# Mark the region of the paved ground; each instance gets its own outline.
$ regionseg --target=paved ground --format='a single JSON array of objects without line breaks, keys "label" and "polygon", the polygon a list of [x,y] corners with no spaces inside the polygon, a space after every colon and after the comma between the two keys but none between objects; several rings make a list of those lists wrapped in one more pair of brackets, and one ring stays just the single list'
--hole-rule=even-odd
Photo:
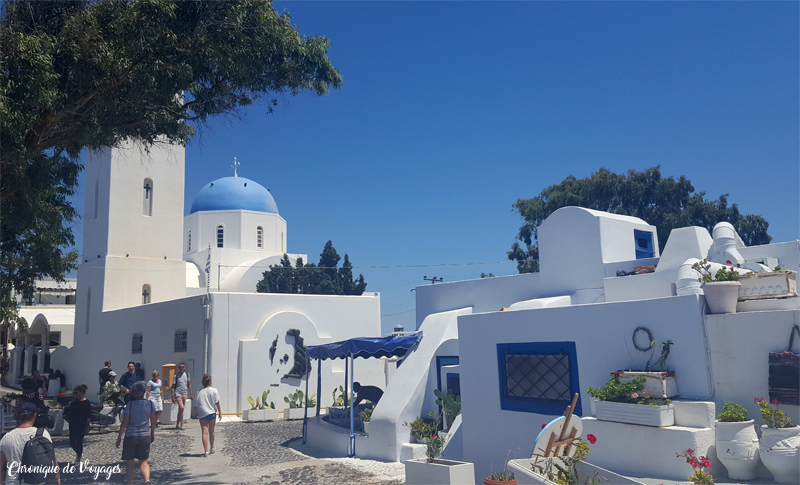
[{"label": "paved ground", "polygon": [[[333,460],[313,458],[294,450],[290,445],[301,438],[302,421],[283,421],[256,423],[221,423],[216,426],[216,453],[204,458],[198,420],[190,420],[184,432],[159,426],[150,453],[151,479],[154,484],[207,484],[326,485],[343,484],[392,485],[404,483],[403,465],[397,464],[367,463],[363,460],[337,459]],[[107,482],[105,472],[98,477],[98,482],[114,483],[125,483],[124,465],[119,459],[121,451],[115,448],[116,431],[91,432],[85,439],[84,461],[88,460],[91,465],[112,468],[117,464],[121,464],[121,473],[113,473]],[[59,463],[72,462],[75,456],[68,444],[68,436],[54,437]],[[94,483],[94,475],[87,471],[82,472],[76,467],[75,474],[62,474],[62,484]],[[143,479],[137,470],[134,483],[143,483]]]}]

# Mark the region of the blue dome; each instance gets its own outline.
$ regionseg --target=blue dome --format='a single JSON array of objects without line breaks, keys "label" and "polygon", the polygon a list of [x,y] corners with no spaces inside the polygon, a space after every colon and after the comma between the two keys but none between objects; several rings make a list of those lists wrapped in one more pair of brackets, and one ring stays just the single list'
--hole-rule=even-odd
[{"label": "blue dome", "polygon": [[202,211],[245,210],[278,214],[278,208],[271,194],[261,185],[246,178],[240,177],[226,177],[214,181],[206,185],[197,194],[193,202],[190,213]]}]

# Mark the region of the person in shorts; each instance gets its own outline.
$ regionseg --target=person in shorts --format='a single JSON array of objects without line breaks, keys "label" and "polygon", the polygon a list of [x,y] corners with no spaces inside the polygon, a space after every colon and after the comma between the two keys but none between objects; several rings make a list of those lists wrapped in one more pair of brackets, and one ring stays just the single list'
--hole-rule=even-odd
[{"label": "person in shorts", "polygon": [[162,382],[159,376],[159,371],[155,370],[151,376],[151,380],[147,384],[147,389],[146,398],[153,402],[155,407],[157,424],[163,410],[162,391],[161,393],[162,386]]},{"label": "person in shorts", "polygon": [[150,444],[155,440],[156,418],[155,407],[151,400],[145,399],[146,385],[142,380],[133,384],[130,390],[131,400],[127,403],[123,412],[124,416],[116,442],[116,447],[119,448],[124,434],[124,440],[122,452],[122,459],[126,464],[126,470],[127,484],[133,484],[134,460],[138,460],[140,468],[146,484],[150,484],[150,469],[148,461],[150,449]]},{"label": "person in shorts", "polygon": [[204,374],[202,378],[203,389],[198,392],[197,399],[193,400],[193,404],[198,410],[197,414],[201,425],[202,434],[201,436],[204,449],[204,458],[216,451],[214,447],[214,432],[217,415],[221,421],[222,419],[219,391],[215,388],[211,387],[212,382],[210,374]]},{"label": "person in shorts", "polygon": [[176,423],[176,429],[183,430],[184,411],[187,398],[194,399],[190,380],[190,376],[185,370],[185,365],[182,361],[178,367],[178,371],[173,378],[172,393],[172,402],[178,404],[178,409]]}]

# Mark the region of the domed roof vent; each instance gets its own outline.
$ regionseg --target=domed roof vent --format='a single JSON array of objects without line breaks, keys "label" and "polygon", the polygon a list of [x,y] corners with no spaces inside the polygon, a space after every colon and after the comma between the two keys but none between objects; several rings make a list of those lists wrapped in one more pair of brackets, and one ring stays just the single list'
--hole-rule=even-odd
[{"label": "domed roof vent", "polygon": [[201,189],[196,196],[191,207],[190,213],[205,211],[243,210],[278,214],[278,208],[272,196],[267,189],[255,182],[244,177],[233,176],[218,179],[208,184]]}]

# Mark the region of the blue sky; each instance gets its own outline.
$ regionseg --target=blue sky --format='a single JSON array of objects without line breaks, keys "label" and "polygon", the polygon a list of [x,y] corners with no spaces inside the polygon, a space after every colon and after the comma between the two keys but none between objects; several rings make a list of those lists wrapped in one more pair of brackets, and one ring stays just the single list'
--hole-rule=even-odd
[{"label": "blue sky", "polygon": [[[355,267],[386,266],[391,268],[358,268],[368,281],[368,291],[381,291],[384,332],[398,321],[407,328],[414,327],[414,287],[427,275],[450,281],[479,277],[481,272],[504,275],[517,273],[505,257],[523,220],[510,209],[517,198],[530,198],[571,174],[582,179],[603,166],[619,173],[661,165],[663,176],[687,176],[709,199],[727,193],[743,212],[765,216],[774,242],[800,239],[800,127],[798,2],[339,2],[275,2],[277,10],[287,10],[304,35],[326,35],[333,44],[328,54],[344,79],[344,87],[321,98],[310,94],[280,97],[276,112],[268,116],[264,105],[252,106],[237,118],[215,119],[186,149],[186,212],[202,185],[231,173],[233,156],[241,163],[238,173],[269,188],[288,227],[288,249],[315,261],[329,238],[341,254],[348,253]],[[82,188],[76,205],[83,206]]]}]

